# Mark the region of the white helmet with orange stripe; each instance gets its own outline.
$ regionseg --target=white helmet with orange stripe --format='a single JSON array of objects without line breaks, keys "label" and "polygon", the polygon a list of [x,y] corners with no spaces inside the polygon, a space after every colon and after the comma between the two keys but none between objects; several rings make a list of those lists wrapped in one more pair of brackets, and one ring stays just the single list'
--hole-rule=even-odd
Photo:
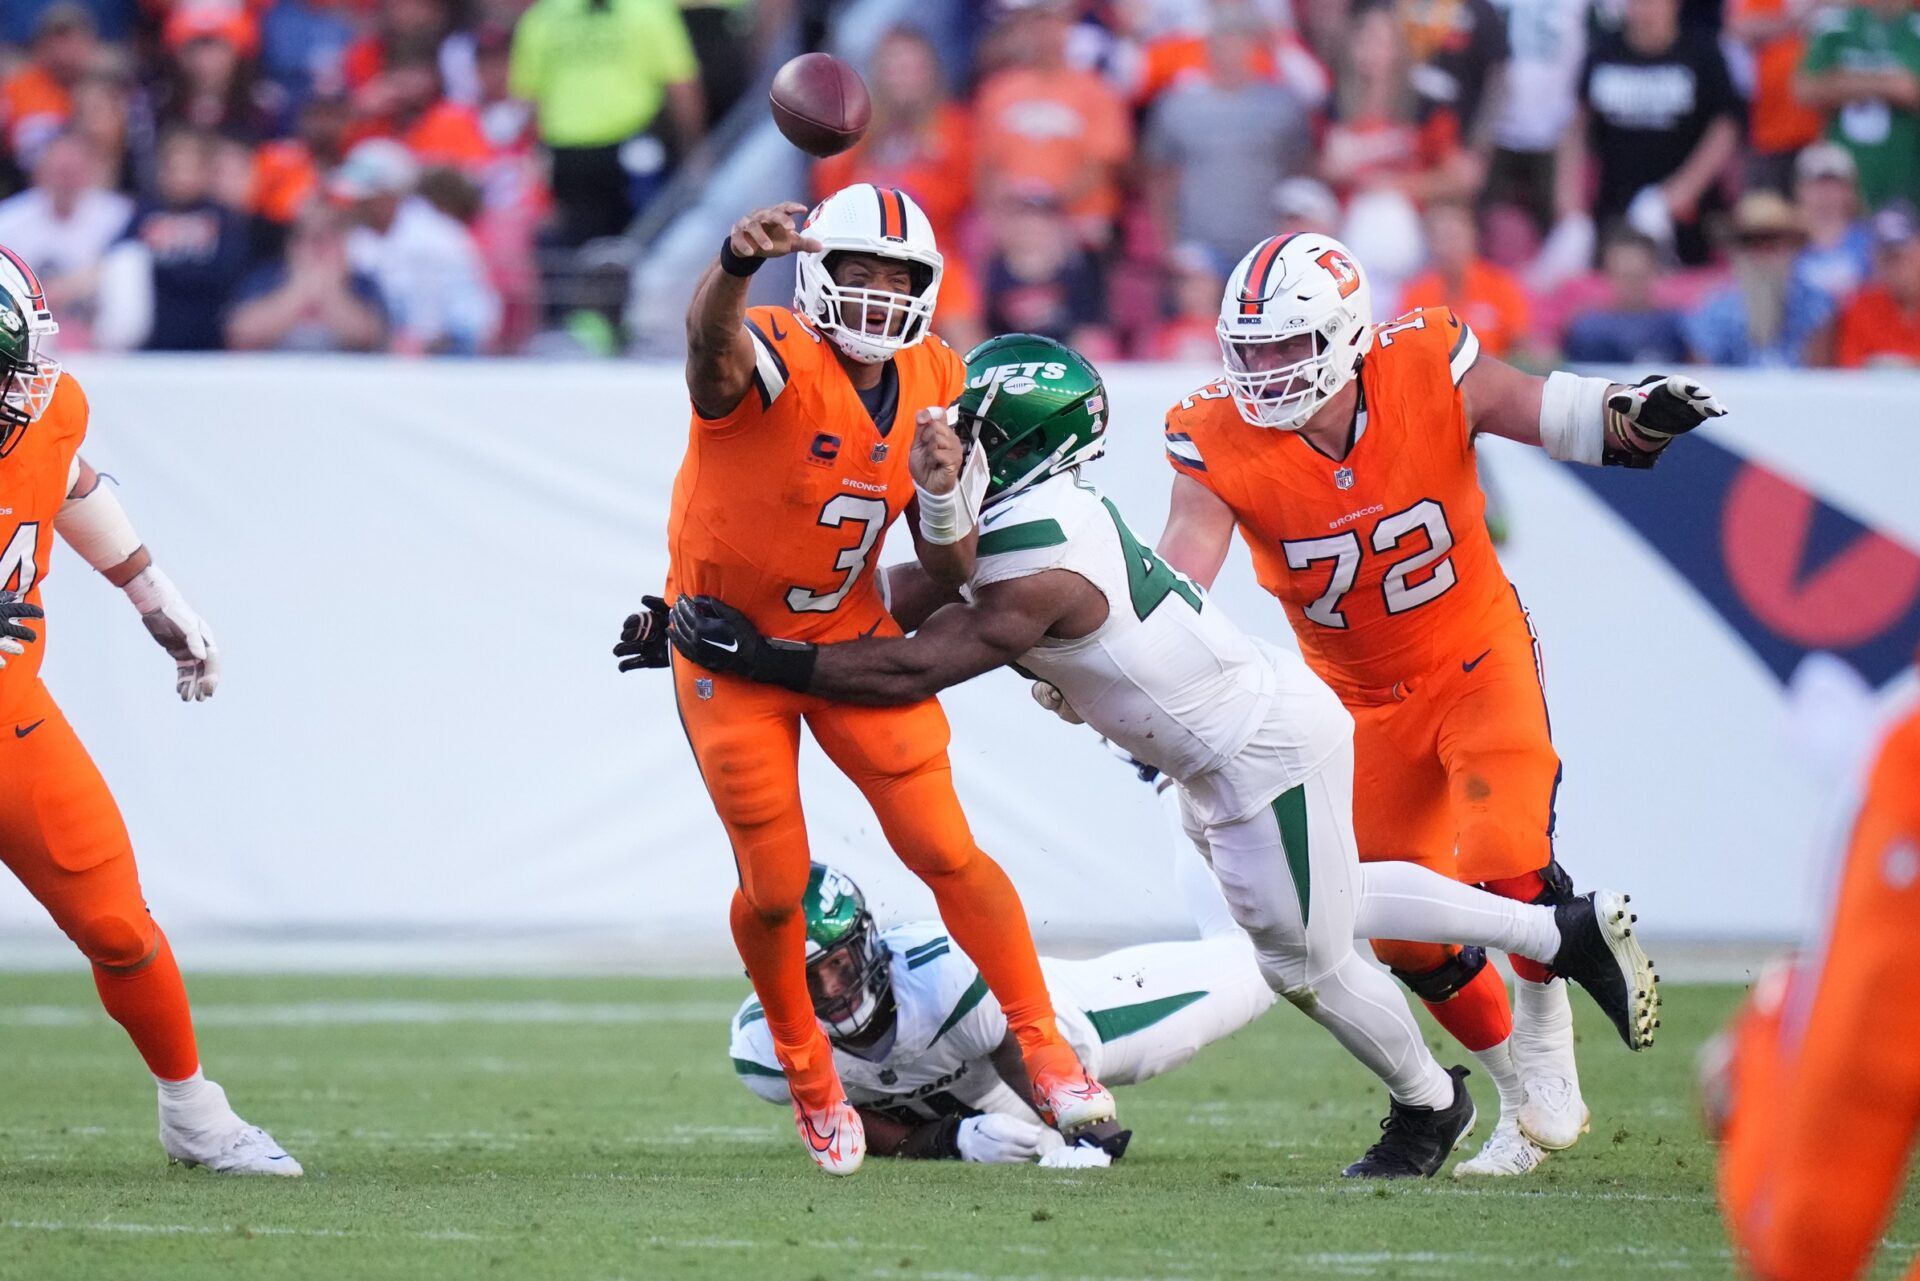
[{"label": "white helmet with orange stripe", "polygon": [[[798,253],[794,310],[811,320],[848,358],[874,365],[923,340],[928,333],[944,264],[925,212],[903,191],[861,183],[836,191],[814,208],[801,229],[822,244],[821,251]],[[877,258],[905,265],[904,278],[888,282],[861,258]]]},{"label": "white helmet with orange stripe", "polygon": [[1248,253],[1231,274],[1223,298],[1218,330],[1228,383],[1241,416],[1252,425],[1298,431],[1318,408],[1355,377],[1373,340],[1369,284],[1349,249],[1330,236],[1309,232],[1268,238]]},{"label": "white helmet with orange stripe", "polygon": [[38,419],[49,407],[61,369],[44,351],[45,340],[59,333],[38,278],[26,261],[11,250],[0,245],[0,456],[16,442],[19,431]]}]

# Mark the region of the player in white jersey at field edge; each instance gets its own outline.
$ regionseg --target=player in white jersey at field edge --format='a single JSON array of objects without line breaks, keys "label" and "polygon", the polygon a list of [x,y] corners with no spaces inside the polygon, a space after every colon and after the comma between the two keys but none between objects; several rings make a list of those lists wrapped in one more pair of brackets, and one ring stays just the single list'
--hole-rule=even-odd
[{"label": "player in white jersey at field edge", "polygon": [[[917,921],[879,931],[857,884],[843,872],[815,862],[805,894],[808,982],[816,1013],[834,1048],[835,1067],[866,1128],[869,1155],[998,1163],[1101,1164],[1126,1145],[1121,1133],[1073,1149],[1028,1106],[1025,1073],[1005,1016],[977,969],[937,921]],[[1059,1027],[1090,1071],[1110,1085],[1137,1084],[1184,1065],[1201,1049],[1253,1022],[1276,1001],[1257,966],[1251,941],[1220,913],[1201,939],[1148,943],[1079,961],[1041,959]],[[749,995],[733,1019],[729,1055],[743,1086],[769,1102],[789,1104],[787,1085],[758,1001]]]},{"label": "player in white jersey at field edge", "polygon": [[1184,826],[1210,864],[1271,988],[1322,1025],[1387,1085],[1393,1102],[1379,1142],[1345,1172],[1352,1177],[1430,1177],[1471,1130],[1476,1116],[1459,1068],[1444,1070],[1426,1047],[1398,988],[1354,949],[1355,935],[1479,945],[1543,961],[1589,990],[1631,1049],[1651,1044],[1658,1006],[1653,971],[1631,932],[1621,896],[1605,891],[1547,908],[1494,897],[1410,864],[1359,865],[1354,836],[1352,717],[1298,656],[1249,639],[1191,582],[1163,563],[1078,472],[1104,450],[1108,402],[1099,374],[1077,354],[1050,339],[1014,334],[989,341],[968,356],[968,387],[956,406],[962,436],[984,454],[989,472],[976,565],[959,600],[907,566],[889,573],[891,612],[914,636],[814,645],[764,638],[740,612],[715,597],[682,597],[671,610],[671,643],[696,664],[838,701],[885,705],[912,702],[1001,665],[1014,664],[1057,689],[1068,707],[1113,743],[1179,783]]}]

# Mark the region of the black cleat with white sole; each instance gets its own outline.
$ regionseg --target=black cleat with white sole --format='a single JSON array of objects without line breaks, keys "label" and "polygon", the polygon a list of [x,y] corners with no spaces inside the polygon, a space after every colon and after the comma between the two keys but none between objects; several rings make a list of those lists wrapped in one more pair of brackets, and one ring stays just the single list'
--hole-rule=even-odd
[{"label": "black cleat with white sole", "polygon": [[1455,1149],[1471,1134],[1477,1120],[1477,1112],[1463,1082],[1469,1070],[1457,1065],[1447,1071],[1454,1083],[1454,1100],[1445,1108],[1413,1108],[1392,1100],[1389,1115],[1381,1124],[1383,1135],[1360,1160],[1343,1170],[1343,1178],[1431,1178]]},{"label": "black cleat with white sole", "polygon": [[1582,986],[1608,1016],[1628,1048],[1637,1051],[1650,1047],[1659,1023],[1658,976],[1633,931],[1637,918],[1626,909],[1631,897],[1603,889],[1557,904],[1554,908],[1562,945],[1550,963],[1553,971]]}]

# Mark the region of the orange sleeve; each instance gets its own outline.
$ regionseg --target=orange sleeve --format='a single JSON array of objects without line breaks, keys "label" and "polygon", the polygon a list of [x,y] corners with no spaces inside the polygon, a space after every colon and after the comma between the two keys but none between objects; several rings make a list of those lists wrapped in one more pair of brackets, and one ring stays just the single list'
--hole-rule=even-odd
[{"label": "orange sleeve", "polygon": [[1460,148],[1460,126],[1458,117],[1451,109],[1436,109],[1419,128],[1417,151],[1422,168],[1433,168],[1445,162]]},{"label": "orange sleeve", "polygon": [[1867,352],[1867,338],[1870,327],[1863,314],[1868,295],[1863,294],[1850,301],[1840,314],[1835,347],[1835,365],[1846,368],[1858,368],[1865,364]]},{"label": "orange sleeve", "polygon": [[695,411],[695,420],[707,431],[724,435],[746,429],[772,414],[783,401],[798,394],[791,384],[812,374],[819,360],[819,340],[786,308],[769,306],[749,308],[743,322],[753,345],[755,364],[749,389],[732,410],[718,417],[708,418]]},{"label": "orange sleeve", "polygon": [[1131,117],[1123,98],[1100,81],[1094,80],[1094,110],[1089,114],[1095,126],[1088,140],[1090,148],[1103,160],[1116,165],[1124,163],[1132,154],[1133,136]]},{"label": "orange sleeve", "polygon": [[1760,1171],[1742,1201],[1730,1206],[1729,1225],[1757,1276],[1773,1281],[1810,1281],[1857,1276],[1866,1265],[1901,1189],[1920,1116],[1920,970],[1912,962],[1912,923],[1920,917],[1920,716],[1910,716],[1883,747],[1853,832],[1838,900],[1816,968],[1802,974],[1779,1019],[1777,1091],[1770,1099],[1736,1099],[1744,1143],[1760,1144]]}]

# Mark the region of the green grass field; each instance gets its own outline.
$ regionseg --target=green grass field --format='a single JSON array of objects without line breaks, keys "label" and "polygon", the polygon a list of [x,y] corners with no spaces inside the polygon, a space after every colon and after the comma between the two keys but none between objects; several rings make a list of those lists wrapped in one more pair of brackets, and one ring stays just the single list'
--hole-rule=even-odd
[{"label": "green grass field", "polygon": [[[80,975],[0,976],[0,1279],[344,1278],[795,1279],[1470,1277],[1723,1277],[1733,1272],[1711,1196],[1712,1155],[1696,1128],[1688,1090],[1693,1050],[1737,999],[1733,988],[1672,988],[1660,1046],[1634,1058],[1583,1008],[1584,1069],[1595,1132],[1526,1182],[1355,1186],[1335,1176],[1372,1138],[1383,1096],[1326,1035],[1284,1006],[1179,1072],[1120,1095],[1137,1139],[1128,1160],[1106,1173],[874,1161],[852,1180],[827,1180],[802,1157],[785,1112],[753,1100],[732,1080],[724,1027],[742,989],[729,981],[202,978],[193,983],[207,1062],[245,1116],[269,1127],[307,1166],[304,1180],[233,1181],[166,1165],[155,1142],[152,1090],[121,1033],[95,1010],[89,980]],[[1920,1208],[1911,1198],[1894,1227],[1886,1275],[1920,1237]],[[1493,1093],[1473,1077],[1484,1114]]]}]

